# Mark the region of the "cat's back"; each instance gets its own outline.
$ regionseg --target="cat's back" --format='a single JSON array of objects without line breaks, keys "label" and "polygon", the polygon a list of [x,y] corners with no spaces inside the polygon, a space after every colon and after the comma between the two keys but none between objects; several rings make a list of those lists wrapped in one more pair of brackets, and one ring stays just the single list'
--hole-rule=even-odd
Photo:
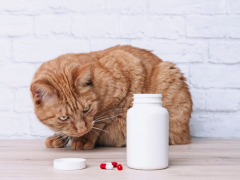
[{"label": "cat's back", "polygon": [[[162,60],[156,56],[150,51],[128,45],[118,45],[104,50],[91,52],[89,53],[76,53],[78,54],[71,53],[62,55],[52,60],[46,62],[42,64],[35,74],[34,78],[32,79],[40,79],[47,74],[51,74],[52,76],[56,75],[56,71],[60,72],[61,71],[66,72],[70,72],[69,69],[72,69],[77,66],[81,66],[85,64],[92,63],[94,63],[98,61],[105,56],[106,56],[110,53],[112,53],[116,52],[120,50],[124,52],[128,53],[139,59],[142,64],[147,71],[147,73],[151,73],[150,72],[155,65],[161,62],[162,62]],[[70,78],[71,74],[69,74]]]},{"label": "cat's back", "polygon": [[[128,45],[116,45],[118,46],[111,47],[107,49],[100,51],[92,52],[88,54],[95,59],[99,59],[98,60],[107,56],[110,54],[119,53],[120,50],[124,55],[124,53],[129,54],[137,58],[139,61],[142,67],[145,71],[144,71],[146,75],[146,76],[150,76],[153,67],[162,62],[163,61],[151,52],[151,51],[135,47]],[[127,65],[130,66],[135,66],[137,65],[132,62],[135,59],[133,58],[129,58],[128,61]],[[109,58],[109,61],[111,61],[111,58]],[[131,62],[133,63],[128,63]],[[131,57],[130,55],[129,57]],[[119,58],[121,58],[120,56]]]},{"label": "cat's back", "polygon": [[98,59],[100,59],[105,56],[111,52],[118,50],[122,50],[126,52],[131,54],[140,60],[144,65],[144,66],[148,67],[152,67],[157,64],[163,61],[151,52],[151,51],[135,47],[128,45],[118,45],[104,50],[90,53],[92,56]]}]

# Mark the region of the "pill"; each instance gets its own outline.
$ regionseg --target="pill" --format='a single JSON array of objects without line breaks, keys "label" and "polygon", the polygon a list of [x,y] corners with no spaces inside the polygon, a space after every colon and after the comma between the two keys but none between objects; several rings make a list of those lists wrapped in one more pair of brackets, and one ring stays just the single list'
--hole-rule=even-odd
[{"label": "pill", "polygon": [[118,163],[116,162],[112,162],[110,163],[105,163],[108,164],[112,164],[114,166],[112,167],[117,167]]},{"label": "pill", "polygon": [[116,162],[112,162],[112,165],[115,167],[117,167],[118,163]]},{"label": "pill", "polygon": [[113,169],[113,165],[110,163],[106,163],[108,164],[101,164],[100,167],[102,169],[112,170]]},{"label": "pill", "polygon": [[121,164],[118,164],[117,167],[118,170],[122,170],[123,168]]}]

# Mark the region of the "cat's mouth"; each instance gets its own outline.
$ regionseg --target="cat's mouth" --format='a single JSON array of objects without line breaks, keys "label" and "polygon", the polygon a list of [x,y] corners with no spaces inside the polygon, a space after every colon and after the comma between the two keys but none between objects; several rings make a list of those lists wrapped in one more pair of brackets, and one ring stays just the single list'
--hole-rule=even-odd
[{"label": "cat's mouth", "polygon": [[94,129],[94,122],[91,122],[93,123],[89,123],[86,127],[86,130],[81,132],[74,131],[71,129],[66,130],[62,133],[64,134],[68,136],[68,137],[77,138],[87,134],[88,133],[92,130],[93,127]]},{"label": "cat's mouth", "polygon": [[78,132],[78,136],[81,136],[89,132],[87,129],[86,131],[79,133]]},{"label": "cat's mouth", "polygon": [[80,137],[88,133],[92,130],[92,127],[88,127],[87,130],[79,133],[77,132],[72,132],[68,133],[70,132],[66,133],[66,134],[71,137]]},{"label": "cat's mouth", "polygon": [[75,134],[72,133],[68,135],[71,137],[80,137],[88,133],[91,129],[89,130],[87,130],[83,132],[79,133],[73,133]]}]

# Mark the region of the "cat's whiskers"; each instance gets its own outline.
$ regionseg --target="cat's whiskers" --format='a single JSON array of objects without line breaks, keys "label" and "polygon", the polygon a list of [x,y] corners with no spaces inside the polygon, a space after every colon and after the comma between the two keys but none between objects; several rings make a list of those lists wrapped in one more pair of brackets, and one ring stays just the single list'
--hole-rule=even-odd
[{"label": "cat's whiskers", "polygon": [[60,138],[65,135],[60,134],[62,135],[58,135],[54,136],[53,137],[48,139],[48,140],[52,140],[58,138]]},{"label": "cat's whiskers", "polygon": [[96,136],[102,138],[99,133],[98,133],[92,129],[92,131],[96,133],[98,135]]},{"label": "cat's whiskers", "polygon": [[60,135],[58,134],[63,134],[62,131],[58,131],[60,132],[56,132],[53,134]]},{"label": "cat's whiskers", "polygon": [[64,131],[57,131],[54,133],[62,133]]},{"label": "cat's whiskers", "polygon": [[64,145],[65,148],[68,143],[70,139],[70,137],[67,137],[67,139]]},{"label": "cat's whiskers", "polygon": [[[130,108],[116,108],[114,109],[110,109],[104,113],[115,111],[116,113],[124,113],[124,110],[123,112],[119,112],[120,110],[126,109],[126,110]],[[108,116],[110,115],[104,115],[106,116],[99,117],[96,119],[94,120],[97,120]],[[117,111],[118,111],[118,112],[117,112]]]},{"label": "cat's whiskers", "polygon": [[[65,141],[67,136],[66,135],[61,137],[60,136],[59,141],[57,145],[59,145],[59,143],[63,141],[64,139]],[[65,143],[64,142],[64,144],[65,144]],[[55,147],[55,146],[54,145],[54,147]],[[65,147],[65,146],[64,145],[64,147]]]},{"label": "cat's whiskers", "polygon": [[93,127],[92,127],[92,128],[103,131],[107,133],[109,132],[107,131],[99,128]]},{"label": "cat's whiskers", "polygon": [[101,119],[96,121],[97,120],[92,120],[95,122],[93,123],[101,121],[115,117],[121,115],[119,114],[117,115],[108,117],[108,118]]},{"label": "cat's whiskers", "polygon": [[97,120],[101,119],[102,118],[108,117],[110,115],[106,115],[106,116],[101,117],[94,120],[94,121]]}]

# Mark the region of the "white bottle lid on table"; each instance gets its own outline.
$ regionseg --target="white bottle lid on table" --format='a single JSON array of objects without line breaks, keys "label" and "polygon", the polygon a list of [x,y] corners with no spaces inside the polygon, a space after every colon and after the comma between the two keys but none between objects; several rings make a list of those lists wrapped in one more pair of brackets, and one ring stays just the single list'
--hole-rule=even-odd
[{"label": "white bottle lid on table", "polygon": [[55,159],[53,160],[54,168],[60,170],[77,170],[86,168],[86,159],[78,158],[62,158],[60,159]]}]

